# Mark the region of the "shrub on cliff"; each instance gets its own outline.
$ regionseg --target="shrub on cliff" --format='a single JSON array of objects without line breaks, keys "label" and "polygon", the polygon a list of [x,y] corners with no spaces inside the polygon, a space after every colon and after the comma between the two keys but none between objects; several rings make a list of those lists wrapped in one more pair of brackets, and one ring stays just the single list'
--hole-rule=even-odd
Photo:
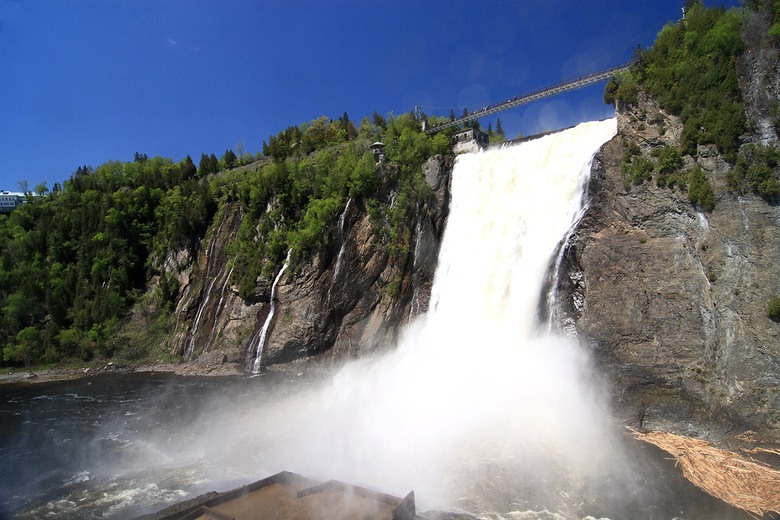
[{"label": "shrub on cliff", "polygon": [[767,308],[767,317],[776,322],[780,322],[780,296],[777,296],[770,301]]},{"label": "shrub on cliff", "polygon": [[776,203],[780,198],[780,183],[777,172],[780,165],[780,152],[774,148],[761,145],[748,144],[742,147],[734,167],[729,173],[727,177],[728,186],[730,190],[739,193],[752,192],[757,194],[769,202]]},{"label": "shrub on cliff", "polygon": [[610,79],[606,86],[603,99],[606,104],[620,104],[633,105],[637,102],[639,91],[639,87],[635,78],[630,72],[623,72]]},{"label": "shrub on cliff", "polygon": [[727,10],[719,7],[709,8],[694,0],[683,21],[668,24],[658,33],[652,49],[636,52],[636,63],[629,74],[619,75],[607,84],[604,97],[607,103],[622,101],[632,104],[638,87],[645,89],[666,110],[680,117],[683,124],[682,147],[684,153],[695,156],[697,144],[715,144],[731,163],[735,161],[742,134],[746,126],[736,70],[736,59],[744,47],[740,35],[741,17],[737,9]]},{"label": "shrub on cliff", "polygon": [[688,197],[690,202],[705,211],[710,211],[714,208],[715,202],[714,192],[708,179],[700,167],[697,167],[689,173],[689,188]]},{"label": "shrub on cliff", "polygon": [[629,189],[631,185],[639,185],[651,179],[653,171],[653,164],[651,160],[641,155],[637,155],[629,158],[628,160],[623,162],[621,171],[623,176],[625,189]]}]

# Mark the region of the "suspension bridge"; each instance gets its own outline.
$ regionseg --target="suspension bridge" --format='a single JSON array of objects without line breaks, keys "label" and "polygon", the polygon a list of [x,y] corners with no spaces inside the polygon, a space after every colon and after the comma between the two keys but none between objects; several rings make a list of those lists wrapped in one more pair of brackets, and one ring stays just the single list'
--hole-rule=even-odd
[{"label": "suspension bridge", "polygon": [[[576,79],[546,87],[538,90],[478,109],[461,117],[425,130],[429,135],[448,128],[455,127],[506,110],[542,99],[550,97],[602,81],[628,69],[634,62],[630,62],[625,64],[580,77]],[[421,114],[421,107],[416,106],[415,113],[419,120]]]}]

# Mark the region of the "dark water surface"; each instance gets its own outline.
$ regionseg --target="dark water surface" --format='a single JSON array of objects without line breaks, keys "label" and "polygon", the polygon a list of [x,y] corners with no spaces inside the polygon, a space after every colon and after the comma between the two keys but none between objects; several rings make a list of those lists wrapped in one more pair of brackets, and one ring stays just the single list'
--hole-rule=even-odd
[{"label": "dark water surface", "polygon": [[[211,420],[227,421],[242,408],[253,414],[258,400],[280,400],[305,384],[276,374],[255,378],[201,378],[148,373],[98,376],[64,382],[0,385],[0,510],[14,518],[127,518],[161,509],[167,505],[211,490],[227,490],[267,476],[272,469],[248,464],[257,470],[231,472],[231,460],[226,460],[218,476],[212,467],[223,463],[204,450],[202,439],[209,432]],[[748,520],[751,516],[728,507],[690,485],[658,449],[633,442],[634,459],[640,470],[634,478],[653,492],[637,492],[635,482],[620,497],[622,482],[605,480],[601,489],[592,489],[593,496],[619,496],[614,501],[604,500],[591,514],[612,518]],[[507,495],[488,482],[472,488],[471,504],[501,502]],[[230,396],[230,415],[219,415],[226,402],[214,396]],[[254,447],[248,447],[245,456],[265,457]],[[261,423],[244,423],[236,419],[237,429]],[[522,518],[565,518],[541,515]],[[273,432],[258,432],[258,436],[273,436]],[[223,449],[216,458],[231,452]],[[245,433],[247,439],[254,438],[251,431]],[[219,435],[209,442],[219,443]]]},{"label": "dark water surface", "polygon": [[[267,378],[181,377],[163,373],[103,375],[76,380],[49,383],[0,385],[0,508],[20,517],[61,517],[84,518],[108,516],[128,517],[161,508],[161,504],[173,502],[200,491],[205,482],[199,482],[197,468],[177,467],[179,461],[171,460],[171,467],[166,468],[165,456],[175,448],[186,449],[186,443],[198,434],[198,421],[202,419],[210,397],[216,394],[229,394],[236,400],[256,401],[259,395],[272,397]],[[149,470],[159,473],[150,477]]]}]

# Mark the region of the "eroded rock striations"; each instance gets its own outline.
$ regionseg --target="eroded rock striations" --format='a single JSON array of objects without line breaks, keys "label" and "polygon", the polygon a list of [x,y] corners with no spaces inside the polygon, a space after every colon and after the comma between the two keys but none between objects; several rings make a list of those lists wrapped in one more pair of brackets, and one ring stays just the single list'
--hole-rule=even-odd
[{"label": "eroded rock striations", "polygon": [[[694,208],[683,190],[657,186],[654,181],[626,188],[621,171],[625,142],[637,143],[646,157],[662,145],[678,146],[681,126],[677,118],[663,112],[653,101],[641,96],[635,107],[618,107],[618,135],[603,147],[595,159],[589,189],[590,207],[570,241],[558,286],[566,296],[560,298],[562,316],[594,350],[597,365],[615,395],[615,408],[628,425],[721,439],[750,429],[766,441],[780,441],[780,325],[767,318],[767,303],[780,292],[780,209],[753,195],[738,195],[727,190],[726,175],[731,168],[712,146],[699,146],[695,160],[707,174],[718,199],[713,211],[705,213]],[[686,157],[686,167],[691,167],[695,158]]]},{"label": "eroded rock striations", "polygon": [[[385,244],[381,243],[362,199],[349,200],[331,234],[328,246],[314,255],[312,259],[285,271],[279,280],[275,293],[276,307],[262,351],[261,364],[264,368],[308,360],[320,365],[330,366],[349,358],[381,351],[393,343],[401,326],[411,318],[427,309],[449,198],[449,181],[452,168],[452,157],[435,156],[424,165],[424,174],[433,194],[417,209],[407,252],[390,256]],[[238,204],[227,204],[218,213],[194,260],[184,253],[167,258],[165,270],[178,276],[180,290],[175,313],[179,320],[170,343],[170,352],[188,362],[181,372],[191,370],[242,373],[251,366],[253,353],[270,308],[272,279],[258,279],[254,297],[244,300],[238,295],[237,278],[231,278],[229,258],[225,247],[238,228],[243,217]],[[383,182],[383,196],[389,200],[393,197],[392,171]]]}]

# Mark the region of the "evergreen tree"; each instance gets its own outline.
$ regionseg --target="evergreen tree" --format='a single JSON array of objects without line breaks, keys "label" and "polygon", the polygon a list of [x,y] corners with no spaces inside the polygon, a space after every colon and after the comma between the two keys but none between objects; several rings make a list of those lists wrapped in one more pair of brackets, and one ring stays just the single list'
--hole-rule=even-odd
[{"label": "evergreen tree", "polygon": [[209,161],[209,157],[204,153],[202,153],[199,164],[198,169],[198,177],[204,177],[210,173],[209,169],[210,167]]},{"label": "evergreen tree", "polygon": [[505,135],[500,118],[497,118],[496,133],[496,134],[500,136],[505,137]]},{"label": "evergreen tree", "polygon": [[197,169],[190,155],[187,155],[183,161],[182,160],[181,169],[182,177],[185,179],[195,178],[197,175]]},{"label": "evergreen tree", "polygon": [[235,165],[237,157],[233,151],[228,149],[225,153],[222,159],[225,169],[232,169]]},{"label": "evergreen tree", "polygon": [[355,138],[358,134],[357,129],[350,119],[346,111],[339,119],[339,133],[343,132],[344,140],[349,141]]},{"label": "evergreen tree", "polygon": [[385,117],[376,112],[374,112],[372,117],[374,125],[383,130],[387,130],[387,121]]}]

